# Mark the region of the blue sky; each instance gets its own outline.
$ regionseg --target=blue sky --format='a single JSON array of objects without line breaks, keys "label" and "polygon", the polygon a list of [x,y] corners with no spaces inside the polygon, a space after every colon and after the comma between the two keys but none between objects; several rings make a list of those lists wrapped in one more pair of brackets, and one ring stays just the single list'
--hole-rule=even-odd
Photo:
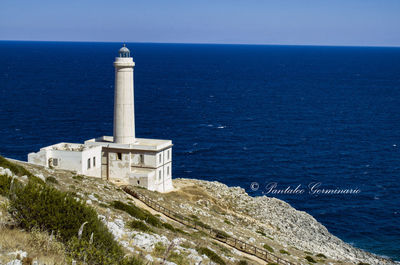
[{"label": "blue sky", "polygon": [[204,0],[200,1],[190,0],[148,0],[144,1],[126,0],[111,1],[99,0],[0,0],[0,40],[42,40],[65,41],[159,42],[188,43],[236,43],[259,44],[320,45],[390,46],[400,46],[400,0],[278,0],[274,1],[264,0]]}]

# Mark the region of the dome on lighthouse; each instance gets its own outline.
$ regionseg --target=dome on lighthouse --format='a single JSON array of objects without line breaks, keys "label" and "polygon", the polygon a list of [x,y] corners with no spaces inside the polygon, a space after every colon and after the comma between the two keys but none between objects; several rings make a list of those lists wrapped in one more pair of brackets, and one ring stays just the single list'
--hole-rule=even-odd
[{"label": "dome on lighthouse", "polygon": [[122,57],[130,57],[130,50],[126,47],[125,43],[124,45],[121,49],[120,47],[119,54],[119,56]]}]

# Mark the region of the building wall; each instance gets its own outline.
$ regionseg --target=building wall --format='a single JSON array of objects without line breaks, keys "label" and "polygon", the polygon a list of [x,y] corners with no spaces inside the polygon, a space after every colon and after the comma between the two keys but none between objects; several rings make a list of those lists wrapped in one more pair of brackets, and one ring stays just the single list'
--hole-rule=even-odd
[{"label": "building wall", "polygon": [[35,153],[33,152],[28,154],[28,162],[34,164],[43,166],[48,167],[48,161],[47,154],[46,150],[42,149],[39,152]]},{"label": "building wall", "polygon": [[68,170],[75,171],[81,174],[83,173],[82,170],[82,153],[80,152],[67,151],[59,150],[47,150],[48,155],[48,158],[57,159],[58,159],[58,165],[52,167]]},{"label": "building wall", "polygon": [[[97,146],[83,151],[81,155],[82,157],[81,170],[83,175],[84,174],[90,176],[97,177],[101,178],[101,152],[102,148],[101,146]],[[90,163],[90,168],[89,165],[89,161]]]},{"label": "building wall", "polygon": [[125,151],[125,152],[121,150],[119,151],[109,151],[108,156],[108,168],[109,180],[120,181],[129,183],[129,176],[131,172],[131,166],[130,153]]}]

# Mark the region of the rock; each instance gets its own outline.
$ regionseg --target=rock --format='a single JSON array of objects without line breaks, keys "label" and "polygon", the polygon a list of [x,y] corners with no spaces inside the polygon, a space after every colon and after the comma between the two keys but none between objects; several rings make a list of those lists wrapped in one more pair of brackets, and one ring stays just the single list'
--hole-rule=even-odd
[{"label": "rock", "polygon": [[145,257],[145,259],[149,261],[149,262],[153,262],[154,261],[153,257],[149,254],[148,253]]},{"label": "rock", "polygon": [[11,252],[7,255],[15,255],[17,257],[19,256],[20,259],[22,259],[26,257],[27,257],[28,253],[27,255],[27,252],[20,250],[18,250],[14,252]]},{"label": "rock", "polygon": [[120,227],[121,223],[118,223],[118,224],[114,222],[107,222],[107,227],[109,230],[113,235],[116,240],[120,239],[125,233],[124,231],[124,227]]},{"label": "rock", "polygon": [[39,173],[39,174],[34,175],[40,179],[45,182],[45,176],[44,178],[43,174]]},{"label": "rock", "polygon": [[11,261],[7,263],[5,264],[7,265],[22,265],[22,264],[21,260],[16,259]]},{"label": "rock", "polygon": [[148,234],[140,232],[135,235],[133,239],[133,244],[138,247],[146,251],[147,252],[152,252],[156,243],[160,242],[165,246],[170,244],[170,242],[167,237],[163,236],[160,236],[156,234]]},{"label": "rock", "polygon": [[93,194],[89,194],[88,197],[91,201],[98,201],[98,200]]},{"label": "rock", "polygon": [[5,175],[9,177],[12,177],[13,175],[13,174],[9,168],[6,168],[0,167],[0,175]]},{"label": "rock", "polygon": [[[274,239],[283,246],[295,246],[304,251],[309,251],[315,253],[322,253],[328,257],[338,260],[347,261],[351,261],[355,263],[362,262],[379,265],[384,264],[394,264],[393,262],[356,248],[344,242],[328,232],[328,230],[313,217],[304,211],[298,211],[282,200],[265,196],[253,197],[249,196],[243,188],[237,187],[230,188],[224,184],[217,182],[212,182],[197,180],[193,180],[194,184],[203,186],[209,194],[219,198],[218,202],[220,206],[229,208],[241,214],[247,215],[260,222],[267,234],[274,234]],[[254,227],[250,221],[247,229],[252,229]],[[253,241],[249,238],[249,242]]]}]

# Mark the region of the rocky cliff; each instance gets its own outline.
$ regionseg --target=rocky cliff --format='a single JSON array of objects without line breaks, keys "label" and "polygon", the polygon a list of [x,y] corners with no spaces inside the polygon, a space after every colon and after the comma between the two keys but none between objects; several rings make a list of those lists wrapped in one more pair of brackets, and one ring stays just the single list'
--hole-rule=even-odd
[{"label": "rocky cliff", "polygon": [[[204,226],[216,228],[226,234],[263,249],[295,264],[396,264],[391,261],[353,247],[333,235],[310,215],[295,209],[288,204],[278,199],[266,197],[251,197],[241,187],[229,187],[221,183],[190,179],[174,179],[175,190],[169,193],[163,194],[133,187],[131,189],[150,198],[163,206]],[[137,257],[145,264],[267,264],[267,262],[211,238],[205,233],[186,226],[149,207],[141,201],[124,192],[121,188],[107,181],[77,175],[73,172],[48,169],[16,161],[12,162],[22,166],[56,189],[73,195],[76,199],[95,209],[99,218],[127,254]],[[9,210],[9,199],[5,196],[0,196],[0,226],[2,237],[0,241],[0,264],[22,264],[23,260],[29,264],[59,264],[67,261],[68,249],[54,239],[51,231],[23,231]],[[0,168],[0,175],[8,175],[23,182],[27,182],[27,176],[18,176],[4,168]]]}]

